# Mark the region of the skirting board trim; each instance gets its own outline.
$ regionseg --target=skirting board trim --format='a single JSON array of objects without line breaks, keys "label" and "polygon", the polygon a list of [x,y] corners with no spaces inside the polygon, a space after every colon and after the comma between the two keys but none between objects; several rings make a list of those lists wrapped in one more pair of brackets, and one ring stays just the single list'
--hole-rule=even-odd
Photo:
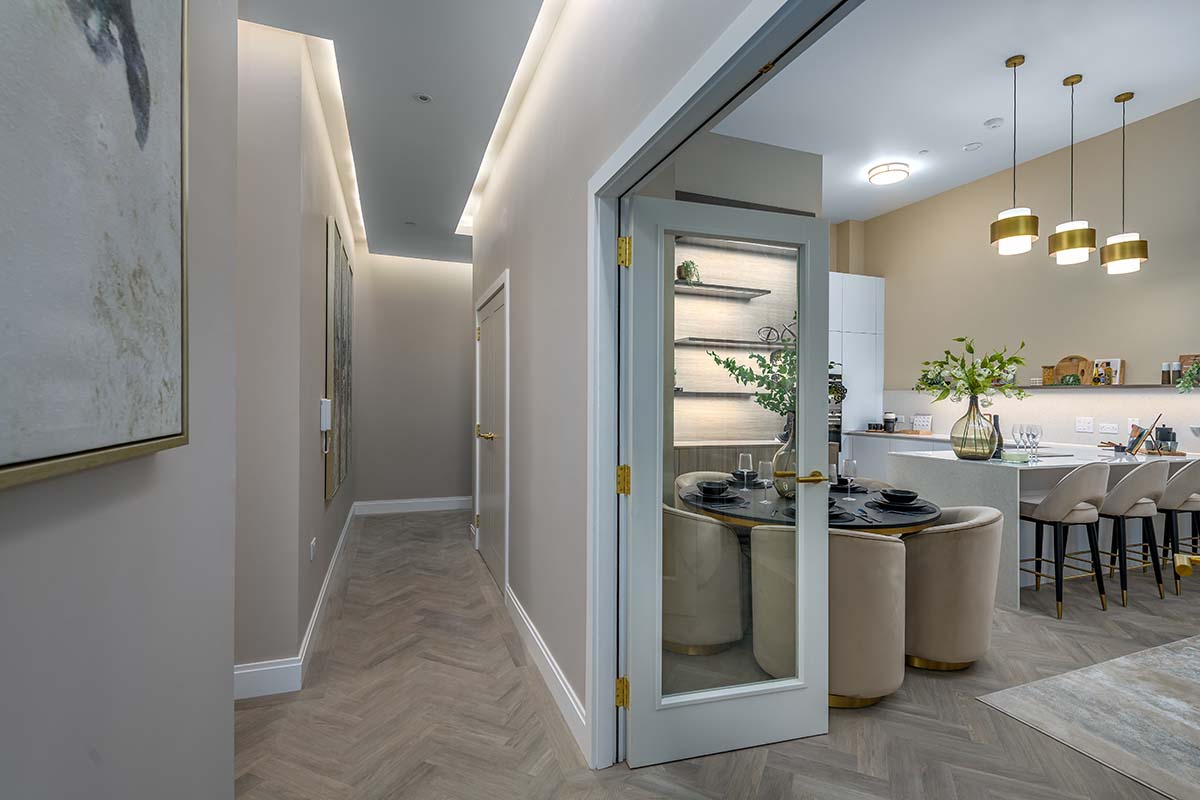
[{"label": "skirting board trim", "polygon": [[339,560],[348,531],[356,514],[356,504],[352,504],[332,556],[301,644],[298,656],[234,666],[234,680],[235,700],[299,691],[311,657],[310,645],[315,639],[318,628],[318,622],[325,603],[332,576]]},{"label": "skirting board trim", "polygon": [[505,593],[505,600],[514,623],[527,649],[530,653],[562,716],[586,761],[591,745],[585,707],[572,687],[510,586]]},{"label": "skirting board trim", "polygon": [[354,513],[364,515],[400,513],[424,511],[461,510],[473,508],[473,498],[468,496],[420,498],[391,500],[357,501],[354,505]]}]

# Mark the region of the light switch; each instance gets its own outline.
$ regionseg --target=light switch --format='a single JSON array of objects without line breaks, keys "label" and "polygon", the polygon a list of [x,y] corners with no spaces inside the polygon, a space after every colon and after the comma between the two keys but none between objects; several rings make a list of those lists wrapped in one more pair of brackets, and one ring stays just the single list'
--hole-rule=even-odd
[{"label": "light switch", "polygon": [[1094,433],[1094,417],[1076,417],[1075,428],[1075,432],[1082,433]]}]

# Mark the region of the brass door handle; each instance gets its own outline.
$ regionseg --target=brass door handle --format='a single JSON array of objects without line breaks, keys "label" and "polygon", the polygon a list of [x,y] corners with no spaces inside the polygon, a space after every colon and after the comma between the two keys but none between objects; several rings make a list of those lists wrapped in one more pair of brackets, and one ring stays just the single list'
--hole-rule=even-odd
[{"label": "brass door handle", "polygon": [[491,432],[487,433],[481,432],[480,424],[479,426],[477,423],[476,427],[475,434],[478,438],[486,440],[493,440],[496,438],[496,434]]},{"label": "brass door handle", "polygon": [[[813,484],[826,482],[830,479],[818,470],[813,470],[808,476],[800,477],[795,477],[796,483]],[[791,475],[781,476],[782,477],[794,477],[794,473]],[[780,472],[775,475],[780,476]]]}]

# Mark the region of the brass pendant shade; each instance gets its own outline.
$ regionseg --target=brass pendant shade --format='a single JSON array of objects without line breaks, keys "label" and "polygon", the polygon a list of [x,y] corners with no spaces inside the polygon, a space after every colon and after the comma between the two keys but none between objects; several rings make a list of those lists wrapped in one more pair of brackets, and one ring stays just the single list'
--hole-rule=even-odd
[{"label": "brass pendant shade", "polygon": [[1016,177],[1017,155],[1017,82],[1016,71],[1025,61],[1024,55],[1014,55],[1006,60],[1005,67],[1013,70],[1013,92],[1012,207],[999,213],[996,220],[990,226],[990,240],[992,245],[996,247],[1000,255],[1013,255],[1029,252],[1039,233],[1039,220],[1028,207],[1017,207]]},{"label": "brass pendant shade", "polygon": [[1124,92],[1114,97],[1114,102],[1120,104],[1122,109],[1121,164],[1121,233],[1108,237],[1104,246],[1100,248],[1100,261],[1110,275],[1131,273],[1140,271],[1142,263],[1148,260],[1148,241],[1141,238],[1138,232],[1125,232],[1126,162],[1126,115],[1125,104],[1135,96],[1132,92]]},{"label": "brass pendant shade", "polygon": [[1073,190],[1074,186],[1074,96],[1075,88],[1082,80],[1082,74],[1072,74],[1063,79],[1063,85],[1070,89],[1070,161],[1069,184],[1069,212],[1071,219],[1056,226],[1055,233],[1050,236],[1048,242],[1048,254],[1053,257],[1058,265],[1069,265],[1085,263],[1096,249],[1097,234],[1095,229],[1089,226],[1087,220],[1074,220]]}]

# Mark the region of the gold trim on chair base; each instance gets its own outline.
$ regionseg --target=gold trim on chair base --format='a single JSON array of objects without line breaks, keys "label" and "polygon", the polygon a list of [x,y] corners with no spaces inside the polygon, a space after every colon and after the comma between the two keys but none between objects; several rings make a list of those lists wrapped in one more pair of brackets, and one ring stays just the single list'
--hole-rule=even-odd
[{"label": "gold trim on chair base", "polygon": [[974,664],[974,661],[962,662],[945,662],[926,659],[920,657],[909,655],[905,656],[906,664],[915,668],[936,671],[958,671],[966,669]]},{"label": "gold trim on chair base", "polygon": [[830,708],[847,709],[857,709],[872,706],[881,701],[884,697],[852,697],[833,694],[828,694],[828,705]]},{"label": "gold trim on chair base", "polygon": [[738,641],[708,645],[687,645],[670,642],[664,640],[662,644],[663,648],[670,652],[690,656],[704,656],[716,654],[730,649],[736,645]]}]

